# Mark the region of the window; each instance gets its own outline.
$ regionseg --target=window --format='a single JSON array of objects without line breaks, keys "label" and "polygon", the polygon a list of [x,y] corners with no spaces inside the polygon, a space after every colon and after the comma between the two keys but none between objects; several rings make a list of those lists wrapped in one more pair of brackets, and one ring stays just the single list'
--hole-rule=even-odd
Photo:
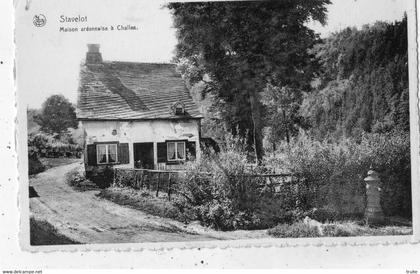
[{"label": "window", "polygon": [[185,105],[181,102],[177,102],[175,103],[171,106],[172,110],[175,115],[184,115],[185,113]]},{"label": "window", "polygon": [[184,160],[186,159],[185,154],[186,156],[185,149],[185,142],[181,141],[183,142],[167,142],[167,157],[168,161],[177,161]]},{"label": "window", "polygon": [[177,106],[175,109],[175,113],[176,115],[180,115],[184,114],[184,111],[182,106]]},{"label": "window", "polygon": [[97,158],[98,164],[103,164],[116,163],[117,161],[117,144],[98,144],[97,147]]}]

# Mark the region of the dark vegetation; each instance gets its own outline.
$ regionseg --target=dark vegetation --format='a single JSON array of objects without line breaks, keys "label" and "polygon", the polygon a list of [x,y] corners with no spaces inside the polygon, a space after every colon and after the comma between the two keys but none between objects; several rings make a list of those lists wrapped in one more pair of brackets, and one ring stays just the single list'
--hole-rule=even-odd
[{"label": "dark vegetation", "polygon": [[[205,106],[203,134],[219,141],[220,153],[205,152],[201,160],[187,165],[185,176],[179,178],[175,195],[170,207],[177,219],[198,220],[203,224],[221,230],[269,228],[281,224],[269,232],[276,236],[283,237],[331,235],[336,236],[360,235],[361,231],[346,231],[340,226],[328,225],[323,233],[300,221],[307,217],[320,222],[333,222],[349,220],[362,220],[366,203],[364,179],[370,167],[379,172],[382,183],[381,202],[385,215],[411,217],[411,193],[408,94],[408,83],[406,18],[394,23],[378,23],[361,29],[349,28],[322,39],[303,25],[310,18],[324,22],[326,1],[271,1],[273,2],[170,3],[179,37],[176,59],[194,98]],[[289,173],[300,179],[279,184],[280,191],[273,191],[264,179],[254,175],[258,173]],[[140,198],[138,206],[148,208]],[[249,164],[257,162],[257,166],[251,169]]]},{"label": "dark vegetation", "polygon": [[83,191],[96,189],[99,187],[90,180],[85,177],[85,173],[83,167],[81,166],[72,170],[66,174],[65,175],[65,179],[66,183],[75,189],[79,191]]},{"label": "dark vegetation", "polygon": [[76,117],[75,108],[63,95],[52,95],[46,99],[46,100],[43,104],[41,109],[34,118],[34,120],[40,127],[40,131],[51,134],[60,134],[68,131],[68,128],[77,128],[78,125]]},{"label": "dark vegetation", "polygon": [[30,219],[30,244],[34,246],[39,245],[45,245],[74,244],[78,244],[78,242],[74,241],[63,235],[58,232],[56,228],[51,225],[51,224],[44,220],[39,220],[32,217]]},{"label": "dark vegetation", "polygon": [[191,87],[195,87],[197,92],[214,98],[211,112],[207,113],[203,126],[208,129],[216,129],[210,136],[219,141],[226,130],[242,136],[247,140],[247,145],[255,148],[252,155],[261,162],[263,153],[264,108],[260,99],[262,91],[269,85],[288,89],[296,94],[297,99],[301,99],[301,92],[310,88],[309,84],[314,72],[312,64],[311,54],[306,50],[314,46],[319,37],[305,23],[311,19],[325,24],[328,0],[302,1],[283,0],[281,1],[209,2],[187,3],[171,3],[167,5],[172,12],[178,39],[175,61],[179,63],[180,70]]},{"label": "dark vegetation", "polygon": [[65,98],[61,95],[53,95],[46,100],[40,110],[34,109],[28,109],[27,113],[28,121],[28,149],[29,171],[30,175],[39,173],[62,162],[66,162],[66,160],[60,161],[54,161],[44,160],[53,158],[57,159],[62,158],[80,158],[82,154],[82,145],[81,134],[76,130],[77,123],[74,106]]},{"label": "dark vegetation", "polygon": [[185,175],[180,177],[177,186],[177,199],[174,199],[174,205],[190,219],[199,221],[203,224],[219,230],[246,229],[255,229],[272,227],[279,222],[291,221],[294,201],[292,196],[287,197],[291,192],[284,191],[276,193],[264,186],[266,179],[252,176],[262,172],[259,168],[251,169],[248,164],[246,154],[246,141],[242,141],[233,137],[228,146],[218,154],[205,154],[199,161],[189,164]]},{"label": "dark vegetation", "polygon": [[[362,217],[365,206],[365,184],[363,180],[370,167],[379,172],[382,181],[381,202],[385,215],[411,217],[411,194],[407,38],[407,18],[390,24],[381,22],[358,29],[348,28],[322,39],[305,27],[305,22],[311,18],[324,23],[327,1],[290,1],[203,3],[172,3],[168,5],[173,14],[178,37],[178,44],[175,58],[195,100],[204,105],[203,135],[217,140],[222,148],[218,155],[210,154],[204,156],[203,160],[188,167],[186,176],[179,184],[180,197],[175,204],[185,214],[217,229],[258,228],[273,226],[277,223],[293,223],[307,216],[322,221],[331,221]],[[257,186],[265,183],[252,176],[253,172],[293,173],[301,179],[291,185],[283,185],[281,193],[273,194]],[[242,148],[231,147],[227,132],[231,132],[235,139],[244,141]],[[251,161],[259,163],[258,169],[246,168]]]},{"label": "dark vegetation", "polygon": [[100,188],[104,189],[111,186],[113,182],[114,178],[114,170],[112,167],[108,166],[102,166],[100,167],[98,166],[85,171],[86,178],[87,178]]},{"label": "dark vegetation", "polygon": [[319,139],[342,136],[359,138],[362,132],[382,133],[389,132],[396,129],[405,132],[409,132],[409,107],[407,37],[407,18],[404,16],[403,20],[392,24],[380,22],[370,26],[366,26],[359,30],[352,28],[348,28],[325,39],[310,50],[321,64],[318,76],[318,85],[312,92],[307,94],[302,103],[301,110],[302,114],[311,126],[310,131],[311,135]]},{"label": "dark vegetation", "polygon": [[[387,216],[401,216],[410,217],[411,210],[409,166],[409,136],[397,133],[363,135],[360,142],[356,142],[352,139],[343,139],[338,143],[321,142],[303,136],[297,140],[293,140],[294,147],[285,146],[278,149],[283,152],[275,157],[267,158],[264,166],[250,169],[246,160],[246,150],[235,145],[228,147],[217,155],[211,154],[206,155],[199,161],[190,165],[187,169],[186,175],[179,180],[177,191],[180,195],[175,204],[192,219],[200,220],[204,224],[219,229],[250,229],[271,227],[278,223],[292,223],[306,217],[323,222],[351,218],[362,219],[365,207],[365,184],[363,180],[371,164],[381,173],[382,184],[381,201],[384,212]],[[275,171],[295,174],[298,179],[280,183],[280,191],[274,192],[263,178],[251,176],[257,173],[269,173]]]},{"label": "dark vegetation", "polygon": [[362,215],[365,207],[365,184],[363,180],[371,166],[380,174],[381,182],[381,203],[385,214],[389,216],[397,215],[411,217],[411,189],[410,166],[410,149],[409,136],[407,132],[395,131],[381,134],[377,133],[363,133],[358,140],[351,138],[341,138],[334,142],[326,140],[320,141],[305,135],[293,139],[293,145],[284,144],[279,147],[276,155],[266,156],[266,165],[281,172],[285,171],[300,174],[301,182],[299,196],[299,209],[308,210],[313,207],[327,209],[334,212],[339,217],[353,214]]}]

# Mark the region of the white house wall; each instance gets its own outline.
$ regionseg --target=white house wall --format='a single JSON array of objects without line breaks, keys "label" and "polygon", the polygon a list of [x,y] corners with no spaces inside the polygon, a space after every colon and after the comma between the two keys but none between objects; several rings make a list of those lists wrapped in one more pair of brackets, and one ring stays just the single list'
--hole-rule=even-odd
[{"label": "white house wall", "polygon": [[[157,142],[164,142],[167,140],[187,140],[191,142],[196,142],[197,158],[200,158],[199,132],[199,120],[146,120],[144,121],[83,121],[82,124],[84,130],[86,143],[85,145],[93,144],[99,142],[112,142],[129,143],[129,165],[123,165],[129,167],[134,167],[134,157],[133,144],[135,143],[148,142],[154,142],[154,156],[155,166],[157,166]],[[114,130],[116,130],[116,134],[112,135]]]}]

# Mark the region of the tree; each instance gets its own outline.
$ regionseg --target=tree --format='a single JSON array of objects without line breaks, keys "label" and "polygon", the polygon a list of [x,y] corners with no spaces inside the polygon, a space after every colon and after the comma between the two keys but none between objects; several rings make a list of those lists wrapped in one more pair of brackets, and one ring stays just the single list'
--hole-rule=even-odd
[{"label": "tree", "polygon": [[306,125],[299,113],[301,98],[298,98],[301,94],[293,90],[286,87],[281,88],[268,85],[262,94],[262,102],[266,109],[266,124],[270,129],[270,136],[268,136],[268,140],[273,144],[273,150],[275,150],[275,144],[280,140],[285,140],[289,145],[291,137],[296,135],[299,131],[300,127],[306,128]]},{"label": "tree", "polygon": [[35,121],[41,126],[41,131],[48,133],[56,133],[60,134],[66,132],[70,128],[77,128],[78,124],[76,117],[75,109],[73,105],[62,95],[52,95],[44,102],[42,106],[41,113],[35,117]]},{"label": "tree", "polygon": [[261,94],[268,84],[280,87],[287,87],[298,90],[308,89],[312,77],[311,66],[311,56],[306,50],[314,45],[319,37],[304,24],[312,19],[325,24],[326,14],[326,6],[330,0],[280,0],[278,1],[265,1],[169,3],[168,6],[172,12],[177,33],[178,41],[175,61],[186,64],[184,72],[189,81],[193,83],[201,81],[207,84],[202,93],[210,93],[223,102],[224,109],[220,111],[228,128],[234,133],[247,137],[248,143],[254,147],[256,159],[260,161],[263,155],[262,144],[262,129],[264,125],[264,107],[261,103]]},{"label": "tree", "polygon": [[301,107],[301,114],[311,123],[311,134],[320,139],[343,136],[352,137],[359,137],[362,132],[384,133],[396,129],[409,131],[408,78],[407,31],[407,18],[405,17],[400,21],[392,23],[378,22],[372,25],[366,25],[362,29],[348,28],[333,34],[310,50],[316,57],[320,64],[318,77],[320,84],[303,101]]}]

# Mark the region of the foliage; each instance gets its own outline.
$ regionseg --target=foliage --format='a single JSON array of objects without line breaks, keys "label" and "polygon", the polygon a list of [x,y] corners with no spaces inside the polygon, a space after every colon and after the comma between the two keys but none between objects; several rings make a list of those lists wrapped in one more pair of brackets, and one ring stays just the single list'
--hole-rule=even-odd
[{"label": "foliage", "polygon": [[48,222],[46,220],[42,220],[35,218],[31,216],[30,219],[30,243],[32,246],[43,245],[53,245],[76,244],[80,243],[73,240],[58,232],[57,228],[56,228]]},{"label": "foliage", "polygon": [[271,144],[275,144],[283,139],[289,143],[291,138],[299,133],[299,128],[306,128],[307,126],[299,113],[300,105],[302,99],[301,93],[293,89],[286,87],[282,87],[282,88],[270,85],[267,86],[261,96],[261,100],[266,109],[266,126],[271,129],[267,137]]},{"label": "foliage", "polygon": [[30,152],[28,159],[28,173],[29,175],[33,175],[41,172],[45,170],[45,167],[40,161],[36,154],[31,154]]},{"label": "foliage", "polygon": [[82,151],[82,147],[77,144],[72,144],[65,141],[60,140],[60,136],[54,136],[43,133],[31,133],[28,137],[28,149],[29,157],[35,154],[39,157],[55,157],[66,156],[68,157],[73,156],[80,157]]},{"label": "foliage", "polygon": [[218,154],[208,153],[202,156],[200,160],[194,163],[189,163],[185,176],[180,178],[177,184],[178,199],[174,203],[190,220],[199,220],[204,224],[219,230],[265,228],[273,225],[287,217],[285,212],[291,208],[284,209],[290,204],[285,202],[283,193],[277,196],[265,187],[265,179],[253,175],[261,172],[258,167],[251,169],[247,161],[246,140],[229,135],[227,143],[222,146],[222,151]]},{"label": "foliage", "polygon": [[361,232],[359,229],[353,230],[352,231],[350,227],[331,223],[323,226],[322,231],[324,236],[331,237],[340,237],[357,236],[361,234]]},{"label": "foliage", "polygon": [[301,136],[293,140],[290,145],[284,145],[279,148],[275,157],[266,157],[266,164],[271,168],[297,174],[302,178],[297,187],[298,191],[298,208],[305,211],[315,208],[326,208],[334,212],[339,216],[351,213],[362,213],[364,209],[364,203],[365,184],[363,180],[371,166],[379,173],[382,183],[381,201],[383,209],[386,215],[392,215],[411,216],[411,197],[410,154],[409,134],[400,132],[390,132],[381,134],[363,134],[359,140],[344,138],[334,141],[328,140],[318,141],[306,136]]},{"label": "foliage", "polygon": [[114,186],[101,190],[98,196],[102,198],[107,199],[115,203],[131,207],[153,215],[167,218],[171,218],[183,222],[189,221],[185,216],[185,214],[182,214],[177,207],[176,207],[169,201],[165,198],[161,198],[155,197],[146,191],[140,191],[125,187],[119,187]]},{"label": "foliage", "polygon": [[114,170],[112,167],[108,166],[98,166],[96,167],[87,169],[86,172],[86,178],[87,178],[91,181],[97,186],[102,189],[110,187],[112,185],[114,176]]},{"label": "foliage", "polygon": [[353,221],[333,222],[315,225],[311,222],[300,221],[290,224],[280,224],[268,230],[268,234],[275,237],[286,238],[294,237],[292,238],[309,237],[344,237],[367,236],[392,235],[408,235],[412,234],[412,228],[405,226],[397,226],[389,225],[381,227],[371,227],[357,223]]},{"label": "foliage", "polygon": [[280,224],[273,228],[268,230],[268,234],[275,237],[284,238],[291,238],[312,237],[317,237],[321,236],[317,227],[313,226],[310,225],[301,221],[291,224]]},{"label": "foliage", "polygon": [[[258,159],[262,156],[262,142],[263,114],[264,110],[260,101],[260,94],[269,82],[277,86],[288,86],[292,88],[307,88],[311,77],[311,59],[307,49],[315,43],[317,35],[304,24],[311,19],[325,24],[326,5],[331,1],[326,0],[302,1],[283,0],[279,1],[212,2],[178,3],[168,4],[174,18],[174,24],[177,31],[178,42],[176,50],[176,60],[180,65],[181,72],[191,85],[199,82],[205,84],[201,93],[210,93],[216,97],[216,107],[227,129],[246,138],[249,145],[253,145]],[[235,132],[238,126],[240,132]]]},{"label": "foliage", "polygon": [[135,176],[134,172],[131,171],[133,170],[119,170],[115,177],[113,181],[112,186],[117,187],[134,187],[135,181]]},{"label": "foliage", "polygon": [[73,187],[78,190],[84,191],[87,190],[96,189],[97,187],[96,185],[86,178],[84,172],[81,168],[78,167],[66,173],[65,178],[66,183],[72,187]]},{"label": "foliage", "polygon": [[52,95],[43,103],[41,111],[39,115],[35,116],[35,120],[41,127],[41,131],[52,134],[55,133],[60,134],[67,131],[68,128],[77,128],[78,125],[74,106],[62,95]]},{"label": "foliage", "polygon": [[328,37],[323,42],[316,45],[311,50],[322,67],[318,76],[318,87],[312,92],[307,94],[301,106],[301,113],[308,120],[312,127],[311,134],[320,139],[326,136],[359,136],[361,132],[371,132],[378,133],[391,131],[395,129],[409,131],[409,110],[407,36],[407,19],[405,16],[402,21],[398,21],[392,24],[380,22],[370,26],[365,26],[360,30],[353,28],[347,28]]}]

